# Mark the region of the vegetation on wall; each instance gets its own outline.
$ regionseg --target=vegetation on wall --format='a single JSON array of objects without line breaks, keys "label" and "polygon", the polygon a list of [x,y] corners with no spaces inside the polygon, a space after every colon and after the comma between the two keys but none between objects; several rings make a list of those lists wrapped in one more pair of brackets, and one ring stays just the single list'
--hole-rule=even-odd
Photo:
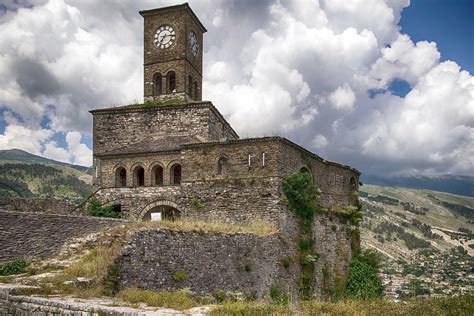
[{"label": "vegetation on wall", "polygon": [[87,209],[87,213],[92,216],[101,217],[115,218],[119,218],[120,216],[120,212],[113,207],[115,206],[112,206],[102,207],[99,201],[93,198],[89,200]]},{"label": "vegetation on wall", "polygon": [[352,299],[372,299],[382,297],[383,293],[383,287],[380,279],[377,273],[380,266],[380,257],[374,250],[366,250],[365,251],[357,253],[353,258],[350,266],[345,293],[345,297]]},{"label": "vegetation on wall", "polygon": [[305,172],[300,172],[289,176],[283,181],[282,186],[289,204],[289,208],[298,215],[301,221],[302,228],[299,240],[299,261],[301,266],[300,295],[302,299],[310,299],[314,291],[312,284],[316,260],[319,258],[319,254],[314,250],[314,244],[312,240],[312,226],[315,214],[321,209],[318,203],[320,193],[316,187],[312,184],[311,176]]},{"label": "vegetation on wall", "polygon": [[27,264],[26,260],[18,259],[13,261],[3,264],[5,265],[0,265],[0,276],[5,276],[23,273],[27,271],[25,269],[27,265]]}]

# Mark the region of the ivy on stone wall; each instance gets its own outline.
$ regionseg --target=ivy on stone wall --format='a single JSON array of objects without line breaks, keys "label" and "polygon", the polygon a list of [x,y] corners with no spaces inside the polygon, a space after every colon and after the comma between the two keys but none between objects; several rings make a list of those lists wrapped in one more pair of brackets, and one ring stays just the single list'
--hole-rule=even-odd
[{"label": "ivy on stone wall", "polygon": [[301,220],[302,229],[299,239],[299,260],[301,268],[300,289],[300,295],[302,299],[311,299],[314,291],[313,284],[315,264],[320,255],[314,249],[312,227],[315,214],[322,209],[318,204],[320,192],[313,184],[310,175],[305,172],[300,172],[289,176],[282,182],[282,186],[291,211],[296,213]]}]

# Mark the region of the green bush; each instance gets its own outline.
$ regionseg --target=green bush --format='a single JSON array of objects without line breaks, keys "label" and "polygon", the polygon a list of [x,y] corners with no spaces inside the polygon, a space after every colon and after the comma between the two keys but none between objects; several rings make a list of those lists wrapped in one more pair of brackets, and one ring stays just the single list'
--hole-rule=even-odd
[{"label": "green bush", "polygon": [[195,208],[200,209],[204,206],[203,205],[199,200],[198,198],[194,197],[191,199],[191,203]]},{"label": "green bush", "polygon": [[174,281],[179,282],[184,280],[188,278],[188,273],[185,271],[178,271],[173,274],[172,277]]},{"label": "green bush", "polygon": [[21,259],[17,259],[17,260],[12,261],[0,266],[0,276],[5,276],[24,273],[26,272],[27,261]]},{"label": "green bush", "polygon": [[100,203],[100,202],[95,199],[91,199],[89,202],[88,208],[87,209],[87,213],[92,216],[99,217],[118,218],[120,217],[120,213],[115,211],[113,207],[113,206],[106,207],[102,207]]},{"label": "green bush", "polygon": [[114,264],[113,264],[109,266],[107,274],[104,278],[103,283],[104,281],[104,294],[111,296],[113,296],[117,294],[120,290],[120,286],[118,269],[116,265]]},{"label": "green bush", "polygon": [[286,305],[288,302],[288,295],[287,295],[280,290],[280,288],[274,285],[270,288],[270,296],[275,303],[277,304]]},{"label": "green bush", "polygon": [[288,200],[290,209],[296,213],[301,219],[312,220],[318,209],[317,202],[319,198],[319,193],[316,187],[312,183],[311,176],[305,172],[300,172],[292,175],[283,180],[282,185],[283,189]]},{"label": "green bush", "polygon": [[346,295],[347,298],[356,299],[371,299],[381,297],[383,294],[383,287],[380,279],[377,274],[377,269],[369,264],[368,262],[356,255],[352,260],[347,280]]}]

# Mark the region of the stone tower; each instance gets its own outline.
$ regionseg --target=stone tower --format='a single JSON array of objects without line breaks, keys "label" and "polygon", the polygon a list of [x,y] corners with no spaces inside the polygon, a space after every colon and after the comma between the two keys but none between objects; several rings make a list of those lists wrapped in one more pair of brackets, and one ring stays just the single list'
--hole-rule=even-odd
[{"label": "stone tower", "polygon": [[202,86],[203,34],[207,31],[191,9],[189,5],[185,4],[150,10],[140,11],[140,15],[144,17],[144,101],[161,101],[169,99],[180,99],[186,101],[200,101],[202,97]]}]

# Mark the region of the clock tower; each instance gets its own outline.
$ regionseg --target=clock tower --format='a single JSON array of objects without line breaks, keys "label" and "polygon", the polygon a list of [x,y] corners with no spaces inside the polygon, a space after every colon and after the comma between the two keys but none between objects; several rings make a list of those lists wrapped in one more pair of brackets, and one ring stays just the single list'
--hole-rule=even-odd
[{"label": "clock tower", "polygon": [[186,2],[184,4],[149,10],[140,11],[140,15],[144,18],[144,101],[158,101],[170,99],[179,99],[187,101],[202,101],[202,84],[203,34],[207,31]]}]

